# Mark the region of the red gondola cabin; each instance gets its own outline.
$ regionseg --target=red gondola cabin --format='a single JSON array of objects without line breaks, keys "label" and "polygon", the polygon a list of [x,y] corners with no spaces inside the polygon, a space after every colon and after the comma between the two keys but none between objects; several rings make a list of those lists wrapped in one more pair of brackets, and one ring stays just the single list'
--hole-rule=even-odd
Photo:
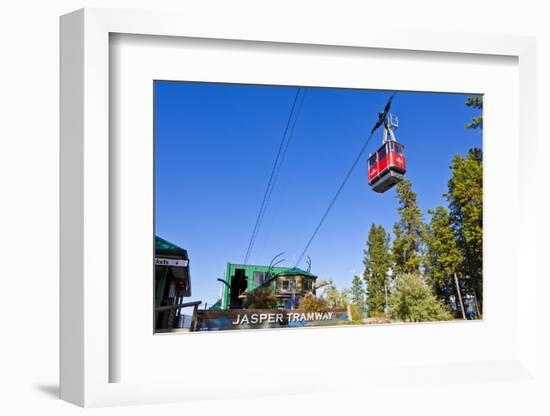
[{"label": "red gondola cabin", "polygon": [[368,183],[375,192],[383,193],[395,185],[403,180],[403,176],[406,171],[406,164],[403,145],[395,141],[390,140],[383,144],[375,153],[371,154],[368,160]]}]

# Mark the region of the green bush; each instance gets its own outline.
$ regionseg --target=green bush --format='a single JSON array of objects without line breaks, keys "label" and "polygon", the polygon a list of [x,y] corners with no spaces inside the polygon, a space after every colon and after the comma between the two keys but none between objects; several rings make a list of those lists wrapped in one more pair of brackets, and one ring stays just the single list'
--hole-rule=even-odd
[{"label": "green bush", "polygon": [[300,303],[299,309],[305,312],[324,312],[329,309],[327,302],[323,298],[317,297],[310,293],[307,293],[302,299]]},{"label": "green bush", "polygon": [[350,304],[351,317],[351,321],[354,323],[361,323],[363,319],[363,308],[356,304]]},{"label": "green bush", "polygon": [[261,287],[253,290],[247,293],[245,303],[247,309],[273,309],[277,307],[278,299],[276,295],[272,291],[270,288]]},{"label": "green bush", "polygon": [[443,304],[439,302],[433,294],[431,290],[423,281],[418,274],[410,273],[406,273],[398,276],[396,280],[396,286],[389,298],[388,302],[389,306],[389,314],[392,319],[400,320],[407,322],[442,321],[452,319],[452,316]]}]

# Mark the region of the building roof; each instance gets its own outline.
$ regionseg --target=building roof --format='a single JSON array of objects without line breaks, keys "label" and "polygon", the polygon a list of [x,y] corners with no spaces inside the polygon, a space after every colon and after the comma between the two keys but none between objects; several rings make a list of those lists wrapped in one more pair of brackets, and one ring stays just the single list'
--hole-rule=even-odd
[{"label": "building roof", "polygon": [[182,256],[187,259],[187,251],[184,249],[168,241],[161,238],[162,237],[155,236],[155,253],[158,254],[167,255]]},{"label": "building roof", "polygon": [[292,268],[290,268],[278,273],[277,272],[277,276],[293,276],[297,275],[313,277],[313,278],[317,278],[317,276],[309,272],[296,267]]},{"label": "building roof", "polygon": [[[249,264],[235,263],[231,263],[229,262],[226,264],[233,268],[250,268],[265,269],[269,268],[269,265],[261,265]],[[271,268],[274,270],[277,269],[287,269],[284,267],[276,266]]]},{"label": "building roof", "polygon": [[231,263],[227,263],[226,268],[226,275],[233,273],[237,269],[244,269],[247,274],[251,274],[256,271],[261,272],[266,272],[270,271],[273,275],[284,271],[288,268],[284,267],[279,267],[275,266],[270,269],[268,265],[258,265]]},{"label": "building roof", "polygon": [[241,268],[246,270],[251,273],[252,270],[265,271],[270,270],[273,277],[278,276],[293,276],[297,275],[306,276],[310,277],[317,278],[317,276],[309,272],[296,267],[292,268],[281,266],[275,266],[270,269],[269,266],[263,265],[258,265],[231,263],[227,263],[227,267],[232,269],[237,268]]},{"label": "building roof", "polygon": [[304,276],[311,277],[317,280],[317,276],[309,272],[308,272],[296,267],[292,268],[288,268],[280,272],[274,273],[271,278],[268,279],[261,284],[260,287],[264,287],[268,285],[274,280],[281,276]]}]

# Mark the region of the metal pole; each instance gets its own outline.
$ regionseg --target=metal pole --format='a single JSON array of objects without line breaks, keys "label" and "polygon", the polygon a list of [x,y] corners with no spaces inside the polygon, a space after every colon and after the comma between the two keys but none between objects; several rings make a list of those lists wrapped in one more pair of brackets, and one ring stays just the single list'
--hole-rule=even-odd
[{"label": "metal pole", "polygon": [[454,273],[454,277],[457,291],[459,301],[461,309],[463,319],[466,320],[466,318],[464,306],[460,289],[458,278],[456,273]]}]

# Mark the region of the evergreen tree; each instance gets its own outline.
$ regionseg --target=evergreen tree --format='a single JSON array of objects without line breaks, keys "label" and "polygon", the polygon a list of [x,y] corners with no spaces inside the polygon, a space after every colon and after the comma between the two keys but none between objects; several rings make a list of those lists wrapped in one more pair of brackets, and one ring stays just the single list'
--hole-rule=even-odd
[{"label": "evergreen tree", "polygon": [[449,212],[445,207],[439,206],[434,210],[427,211],[431,214],[431,220],[427,232],[426,240],[427,244],[426,263],[426,277],[428,282],[432,287],[438,299],[443,300],[447,305],[451,305],[451,297],[455,298],[456,294],[456,289],[454,279],[454,274],[459,272],[462,261],[462,256],[457,242],[455,233]]},{"label": "evergreen tree", "polygon": [[387,277],[391,264],[391,257],[389,251],[389,236],[383,227],[372,224],[369,233],[367,243],[367,247],[364,253],[364,262],[365,270],[363,276],[367,286],[367,297],[366,302],[369,315],[374,316],[384,313],[385,309],[385,298],[387,287]]},{"label": "evergreen tree", "polygon": [[423,281],[418,274],[410,273],[405,273],[397,276],[394,290],[389,298],[389,314],[392,319],[397,319],[406,322],[414,322],[435,321],[448,320],[452,318],[450,314],[444,306],[436,299],[431,290]]},{"label": "evergreen tree", "polygon": [[[466,106],[482,111],[483,107],[483,100],[482,96],[473,96],[468,98],[466,102]],[[478,116],[472,117],[471,121],[464,127],[472,129],[483,128],[483,115],[479,114]]]},{"label": "evergreen tree", "polygon": [[469,277],[466,284],[475,295],[481,310],[483,299],[482,261],[483,225],[483,175],[482,150],[477,149],[470,149],[467,156],[455,156],[451,166],[452,176],[448,184],[449,193],[445,195],[449,203],[450,217],[457,236],[458,247],[461,251],[463,261],[461,267],[463,275]]},{"label": "evergreen tree", "polygon": [[397,195],[399,203],[398,212],[401,219],[394,226],[394,231],[395,237],[393,244],[392,252],[394,264],[394,270],[397,274],[404,273],[418,273],[422,262],[422,258],[425,239],[425,226],[422,220],[422,214],[418,206],[416,193],[412,189],[411,180],[405,179],[397,185]]},{"label": "evergreen tree", "polygon": [[352,282],[351,291],[351,299],[354,304],[358,307],[360,311],[364,311],[365,307],[365,291],[362,279],[359,276],[355,275]]}]

